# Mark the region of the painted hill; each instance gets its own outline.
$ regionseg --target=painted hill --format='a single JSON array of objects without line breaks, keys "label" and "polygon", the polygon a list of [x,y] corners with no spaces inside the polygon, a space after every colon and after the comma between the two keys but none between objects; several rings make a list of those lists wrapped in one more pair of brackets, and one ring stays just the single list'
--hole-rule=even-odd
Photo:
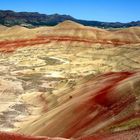
[{"label": "painted hill", "polygon": [[4,26],[0,26],[0,102],[0,140],[10,139],[21,140],[63,140],[67,139],[87,140],[91,139],[100,140],[123,140],[125,138],[130,140],[136,137],[139,139],[140,127],[139,98],[140,72],[140,27],[133,27],[121,29],[110,30],[87,26],[82,25],[76,22],[68,20],[60,23],[56,26],[50,27],[47,26],[29,29],[18,25],[10,27]]},{"label": "painted hill", "polygon": [[55,27],[60,28],[70,28],[68,29],[72,28],[70,29],[76,28],[80,28],[84,27],[84,26],[80,24],[70,20],[65,20],[67,21],[62,22],[55,26]]},{"label": "painted hill", "polygon": [[[77,139],[86,137],[91,136],[103,139],[102,135],[106,136],[106,140],[107,138],[115,136],[118,132],[118,137],[121,140],[121,133],[124,133],[129,139],[129,131],[134,131],[134,134],[140,132],[139,127],[140,127],[139,114],[139,103],[138,105],[139,100],[138,96],[139,92],[139,88],[140,76],[139,72],[120,72],[116,73],[108,73],[92,78],[85,83],[77,86],[74,91],[67,93],[68,94],[59,93],[57,100],[58,102],[54,108],[49,110],[45,112],[37,118],[32,120],[26,124],[21,124],[21,125],[17,132],[18,132],[30,135],[43,136],[55,137],[55,136],[67,138],[77,138]],[[29,100],[31,99],[30,95],[24,96],[24,100]],[[67,99],[70,95],[72,98]],[[133,129],[138,129],[135,132]],[[43,96],[46,101],[45,94],[44,96]],[[36,98],[33,99],[37,100],[37,96]],[[47,104],[44,105],[47,107]]]},{"label": "painted hill", "polygon": [[71,21],[65,21],[63,22],[58,24],[58,25],[51,27],[42,27],[31,29],[19,26],[8,27],[2,26],[0,27],[1,31],[0,40],[0,51],[6,52],[10,52],[16,49],[17,48],[29,46],[34,46],[40,44],[45,44],[54,43],[54,45],[58,43],[59,42],[65,42],[68,46],[71,42],[71,47],[73,44],[78,46],[78,45],[93,46],[99,44],[103,46],[122,46],[126,45],[130,46],[130,44],[132,45],[136,45],[140,43],[140,27],[133,27],[124,29],[112,30],[108,30],[97,28],[86,26],[84,26],[78,23]]}]

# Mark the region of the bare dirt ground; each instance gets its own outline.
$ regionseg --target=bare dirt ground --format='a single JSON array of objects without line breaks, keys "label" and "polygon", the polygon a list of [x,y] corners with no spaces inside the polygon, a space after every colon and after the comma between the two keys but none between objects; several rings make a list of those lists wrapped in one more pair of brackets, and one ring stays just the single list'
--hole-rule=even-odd
[{"label": "bare dirt ground", "polygon": [[[109,72],[135,71],[139,71],[140,67],[140,28],[137,27],[128,29],[123,29],[115,31],[108,31],[101,29],[86,27],[68,21],[55,27],[42,27],[34,29],[28,29],[21,27],[11,27],[13,28],[4,27],[0,28],[2,32],[0,36],[0,108],[0,131],[16,131],[21,129],[33,120],[38,118],[46,112],[51,110],[56,107],[71,100],[74,96],[70,94],[80,85],[95,76]],[[6,28],[3,31],[2,28]]]}]

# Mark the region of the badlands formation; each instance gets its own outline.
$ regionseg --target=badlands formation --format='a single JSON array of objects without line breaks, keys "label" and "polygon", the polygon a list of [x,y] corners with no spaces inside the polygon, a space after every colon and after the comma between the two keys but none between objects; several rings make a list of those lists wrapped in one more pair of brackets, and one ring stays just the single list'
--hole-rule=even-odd
[{"label": "badlands formation", "polygon": [[18,26],[10,27],[0,26],[0,112],[0,140],[60,140],[67,139],[90,140],[121,140],[125,139],[130,140],[135,138],[140,139],[140,70],[140,27],[134,27],[123,29],[107,30],[85,26],[70,21],[66,21],[53,27],[41,27],[30,29]]}]

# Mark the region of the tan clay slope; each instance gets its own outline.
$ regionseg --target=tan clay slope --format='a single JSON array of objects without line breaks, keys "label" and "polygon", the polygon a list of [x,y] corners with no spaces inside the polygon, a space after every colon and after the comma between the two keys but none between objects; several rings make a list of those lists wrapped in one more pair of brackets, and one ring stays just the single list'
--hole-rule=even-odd
[{"label": "tan clay slope", "polygon": [[13,41],[11,40],[23,39],[31,38],[35,37],[35,33],[37,32],[34,32],[34,31],[24,27],[18,26],[8,27],[4,26],[0,26],[0,41],[9,40]]},{"label": "tan clay slope", "polygon": [[72,28],[70,29],[75,28],[84,28],[84,26],[78,23],[68,20],[66,21],[65,21],[61,23],[60,23],[54,27],[58,28]]},{"label": "tan clay slope", "polygon": [[104,37],[106,34],[110,34],[110,32],[103,29],[90,27],[81,25],[77,23],[70,21],[67,21],[63,22],[57,25],[50,30],[49,29],[49,33],[47,28],[46,30],[45,26],[44,28],[40,33],[40,34],[51,36],[49,35],[56,36],[61,36],[59,37],[64,36],[74,37],[88,39],[94,40],[92,39],[96,40],[96,39]]},{"label": "tan clay slope", "polygon": [[57,27],[43,27],[34,29],[18,28],[20,27],[7,28],[0,36],[0,51],[3,52],[12,52],[19,48],[32,46],[43,45],[53,43],[57,45],[59,43],[67,43],[64,45],[72,45],[74,42],[74,46],[84,46],[88,47],[92,46],[96,44],[99,44],[103,46],[108,46],[108,47],[112,46],[131,45],[136,44],[136,45],[140,43],[140,38],[139,31],[140,33],[140,28],[137,28],[136,32],[135,34],[135,29],[133,32],[129,29],[120,30],[115,32],[113,31],[107,31],[102,29],[87,27],[82,27],[82,28],[72,23],[68,23],[73,25],[70,26],[75,26],[76,28],[63,28],[63,26],[65,27],[65,23],[60,23],[63,25],[58,25]]},{"label": "tan clay slope", "polygon": [[[0,37],[0,40],[6,40],[25,38],[27,37],[31,38],[30,34],[31,36],[32,34],[32,38],[39,36],[52,36],[61,37],[66,36],[75,37],[79,37],[83,39],[89,39],[95,42],[102,41],[116,41],[114,40],[125,42],[131,42],[129,43],[135,42],[135,43],[140,41],[140,27],[129,28],[127,29],[123,29],[116,31],[109,31],[102,29],[92,27],[84,26],[74,22],[70,21],[66,21],[61,23],[56,26],[52,27],[41,27],[33,29],[28,29],[23,27],[15,26],[10,28],[1,26],[0,30],[2,30],[2,37]],[[13,35],[13,37],[11,36],[11,38],[7,38],[9,35]],[[4,27],[4,31],[3,29]],[[5,39],[4,38],[5,36]]]},{"label": "tan clay slope", "polygon": [[[41,27],[33,29],[29,29],[17,26],[11,28],[5,27],[0,27],[0,52],[11,52],[8,54],[0,53],[0,97],[1,101],[0,114],[0,130],[13,132],[16,128],[17,132],[33,135],[59,136],[68,138],[73,137],[78,138],[81,136],[88,136],[101,133],[103,137],[105,131],[110,136],[112,131],[116,134],[115,132],[128,130],[140,126],[139,119],[139,96],[140,72],[130,72],[133,71],[139,71],[140,67],[140,48],[140,27],[131,28],[112,31],[90,27],[83,26],[70,21],[66,21],[54,27]],[[128,72],[109,73],[98,77],[94,77],[96,74],[109,72],[111,71],[130,71]],[[88,82],[80,84],[78,81],[82,81],[81,78]],[[19,140],[18,136],[14,135],[17,140]]]},{"label": "tan clay slope", "polygon": [[[140,126],[139,115],[139,104],[138,106],[139,98],[139,91],[140,77],[139,73],[131,72],[120,72],[118,73],[109,73],[101,75],[91,79],[87,82],[79,86],[77,86],[73,92],[69,92],[66,94],[60,93],[61,96],[57,98],[57,102],[54,108],[47,110],[48,106],[47,97],[46,100],[46,109],[43,114],[39,117],[29,121],[31,122],[25,125],[21,124],[20,128],[18,132],[26,134],[34,135],[39,136],[61,137],[68,138],[76,138],[88,136],[91,136],[95,134],[110,134],[139,127]],[[60,103],[64,100],[68,99],[67,102]]]},{"label": "tan clay slope", "polygon": [[50,30],[50,32],[46,32],[48,31],[48,27],[46,30],[44,26],[43,30],[39,33],[41,34],[42,33],[45,35],[62,36],[69,36],[85,38],[98,41],[100,40],[105,41],[103,40],[112,41],[116,41],[132,42],[139,42],[140,40],[140,27],[133,27],[125,29],[121,29],[116,31],[110,31],[103,29],[92,27],[84,26],[77,23],[75,23],[71,21],[66,21],[64,22],[59,24]]},{"label": "tan clay slope", "polygon": [[123,29],[116,31],[114,31],[112,35],[107,37],[111,40],[112,40],[115,39],[113,40],[123,41],[130,42],[131,44],[131,42],[135,43],[136,42],[140,42],[140,27],[133,27],[129,28]]}]

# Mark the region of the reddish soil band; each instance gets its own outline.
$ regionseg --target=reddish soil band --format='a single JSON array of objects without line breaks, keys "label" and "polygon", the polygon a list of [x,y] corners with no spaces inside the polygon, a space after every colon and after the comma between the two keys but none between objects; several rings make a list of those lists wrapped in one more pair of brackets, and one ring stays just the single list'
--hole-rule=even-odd
[{"label": "reddish soil band", "polygon": [[140,43],[140,42],[134,42],[136,43],[132,42],[125,41],[113,40],[99,40],[87,39],[78,37],[66,36],[41,36],[31,39],[26,39],[20,40],[22,39],[12,41],[8,40],[9,41],[0,41],[0,52],[12,52],[16,50],[18,48],[24,47],[37,45],[42,44],[47,44],[53,41],[60,42],[77,42],[93,44],[99,43],[104,45],[107,44],[111,44],[115,46],[129,44],[135,44]]},{"label": "reddish soil band", "polygon": [[27,136],[14,133],[0,132],[0,140],[69,140],[67,139],[59,138],[55,137],[57,138],[42,137],[37,137],[33,136],[35,137],[31,136]]},{"label": "reddish soil band", "polygon": [[[120,140],[127,140],[140,139],[140,126],[138,125],[133,127],[129,127],[126,131],[118,130],[116,130],[120,132],[112,131],[110,131],[111,126],[115,127],[118,124],[129,121],[132,119],[139,118],[139,114],[137,114],[137,110],[129,110],[129,106],[130,108],[132,104],[136,102],[136,97],[134,93],[130,92],[130,94],[127,94],[127,89],[124,94],[122,94],[126,96],[122,96],[121,90],[117,90],[118,86],[130,81],[128,80],[132,80],[135,83],[138,79],[136,78],[138,73],[140,72],[109,72],[111,73],[104,74],[100,76],[94,77],[96,82],[100,81],[100,87],[95,90],[94,88],[90,89],[91,90],[86,99],[84,95],[83,98],[85,99],[80,101],[82,102],[73,102],[76,106],[71,110],[74,115],[70,116],[72,117],[67,119],[72,119],[68,124],[68,126],[61,135],[58,135],[59,137],[69,138],[69,139],[73,137],[76,140]],[[39,137],[33,137],[25,136],[11,133],[0,133],[0,140],[64,140],[62,139],[57,138]],[[52,127],[57,126],[58,130],[63,130],[60,128],[64,126],[62,123],[62,126],[57,123],[57,119],[53,123]],[[48,127],[45,127],[45,123],[44,123],[44,134],[35,134],[38,135],[44,135],[48,136],[48,134],[46,134],[49,129]],[[94,127],[95,128],[108,121],[107,125],[103,125],[101,129],[96,129],[96,131],[94,131]],[[69,112],[64,112],[64,108],[61,109],[63,110],[59,110],[62,114],[62,116]],[[110,95],[116,93],[118,95],[113,98],[107,95]],[[41,101],[45,101],[44,100],[43,96],[39,96]],[[95,84],[90,81],[89,81],[88,85]],[[97,111],[95,110],[98,110],[97,114],[93,115],[91,114]],[[87,133],[91,128],[92,132],[91,133]],[[74,104],[69,104],[70,106],[69,105],[68,109]],[[113,122],[112,120],[110,123],[110,119],[111,119],[111,121],[113,116],[114,118]],[[57,135],[58,134],[51,135],[53,136],[57,136]],[[120,116],[119,113],[124,113]],[[37,130],[41,129],[38,126]],[[116,101],[113,99],[117,97]],[[44,122],[48,120],[44,119]],[[128,84],[127,87],[129,88]],[[56,114],[59,115],[59,113]],[[89,92],[88,90],[87,93]]]},{"label": "reddish soil band", "polygon": [[[135,97],[131,95],[124,99],[119,101],[118,100],[115,102],[111,102],[113,101],[106,96],[111,93],[117,86],[118,83],[132,76],[134,73],[129,72],[125,72],[115,73],[111,72],[113,73],[110,73],[102,75],[102,77],[104,77],[113,77],[106,82],[108,83],[103,83],[107,86],[101,88],[97,93],[96,91],[96,97],[94,93],[93,92],[93,97],[91,97],[91,99],[84,103],[85,104],[80,105],[76,111],[77,114],[81,114],[81,115],[74,119],[71,123],[70,128],[65,132],[64,137],[68,138],[71,137],[76,134],[80,131],[84,130],[84,129],[89,127],[89,125],[94,124],[94,126],[98,125],[98,123],[103,122],[104,122],[110,119],[111,117],[116,116],[128,106],[132,103],[134,103],[136,99],[135,98]],[[93,117],[89,117],[89,114],[99,109],[100,111],[97,115],[92,118]],[[124,118],[120,118],[113,122],[119,121],[121,122]],[[76,120],[79,120],[77,124],[76,125],[72,125],[75,124]],[[128,118],[133,114],[128,114],[127,118]],[[82,114],[81,111],[84,111]],[[101,78],[101,77],[97,77],[97,78]]]}]

